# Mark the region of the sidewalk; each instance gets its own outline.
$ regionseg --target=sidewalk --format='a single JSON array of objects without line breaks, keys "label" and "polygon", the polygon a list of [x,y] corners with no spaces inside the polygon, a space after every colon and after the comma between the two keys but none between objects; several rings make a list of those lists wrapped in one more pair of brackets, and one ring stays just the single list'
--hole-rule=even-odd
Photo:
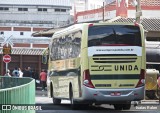
[{"label": "sidewalk", "polygon": [[47,97],[47,90],[42,91],[42,88],[41,87],[37,87],[36,90],[36,97]]},{"label": "sidewalk", "polygon": [[158,100],[141,100],[141,104],[151,104],[155,105],[159,104],[160,106],[160,101]]}]

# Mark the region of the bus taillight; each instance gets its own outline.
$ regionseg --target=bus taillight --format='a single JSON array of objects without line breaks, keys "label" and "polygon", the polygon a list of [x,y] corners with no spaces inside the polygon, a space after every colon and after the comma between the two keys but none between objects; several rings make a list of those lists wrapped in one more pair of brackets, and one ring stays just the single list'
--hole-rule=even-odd
[{"label": "bus taillight", "polygon": [[83,75],[83,84],[88,87],[93,88],[94,88],[94,87],[91,81],[90,76],[89,70],[84,70]]},{"label": "bus taillight", "polygon": [[139,27],[139,23],[135,21],[134,24],[134,25]]},{"label": "bus taillight", "polygon": [[140,78],[137,85],[136,84],[136,88],[144,86],[145,82],[145,70],[143,69],[141,69]]},{"label": "bus taillight", "polygon": [[91,27],[94,25],[92,24],[87,25],[90,27]]}]

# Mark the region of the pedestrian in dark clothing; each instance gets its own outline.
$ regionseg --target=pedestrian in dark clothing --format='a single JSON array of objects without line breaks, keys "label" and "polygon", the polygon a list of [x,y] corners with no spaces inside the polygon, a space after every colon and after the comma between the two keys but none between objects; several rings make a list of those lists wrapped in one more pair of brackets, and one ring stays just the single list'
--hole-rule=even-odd
[{"label": "pedestrian in dark clothing", "polygon": [[33,69],[32,72],[32,78],[37,79],[35,80],[39,79],[38,73],[34,70],[36,69]]},{"label": "pedestrian in dark clothing", "polygon": [[23,77],[32,77],[30,74],[29,70],[27,69],[29,68],[25,68],[25,69],[23,73]]},{"label": "pedestrian in dark clothing", "polygon": [[39,80],[39,76],[37,72],[36,72],[34,68],[32,71],[32,78],[35,79],[35,87],[36,89],[38,85],[37,81]]},{"label": "pedestrian in dark clothing", "polygon": [[32,71],[31,67],[28,67],[28,71],[30,72],[30,76],[32,77]]}]

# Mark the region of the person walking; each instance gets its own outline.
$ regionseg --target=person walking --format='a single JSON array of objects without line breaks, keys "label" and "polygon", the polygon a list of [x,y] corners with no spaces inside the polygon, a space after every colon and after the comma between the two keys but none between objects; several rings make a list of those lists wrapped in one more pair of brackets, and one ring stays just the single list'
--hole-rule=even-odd
[{"label": "person walking", "polygon": [[35,87],[36,89],[38,85],[37,81],[39,81],[39,76],[35,69],[33,69],[32,72],[32,78],[35,79]]},{"label": "person walking", "polygon": [[10,70],[8,69],[6,74],[3,76],[11,77],[10,72]]},{"label": "person walking", "polygon": [[43,68],[42,71],[40,74],[40,78],[42,89],[42,91],[44,91],[46,86],[47,74]]},{"label": "person walking", "polygon": [[30,74],[29,70],[27,69],[29,68],[25,68],[24,72],[23,73],[23,77],[31,77]]},{"label": "person walking", "polygon": [[19,77],[20,75],[17,67],[16,66],[12,73],[12,76],[15,77]]},{"label": "person walking", "polygon": [[[8,68],[5,75],[4,75],[4,78],[3,78],[3,85],[2,85],[4,88],[9,88],[10,87],[10,83],[12,83],[10,82],[11,81],[11,79],[9,79],[12,76],[10,75],[10,70]],[[9,77],[9,78],[8,77]]]},{"label": "person walking", "polygon": [[23,77],[23,73],[19,67],[18,69],[20,76],[18,77]]},{"label": "person walking", "polygon": [[28,67],[28,70],[30,74],[29,76],[32,77],[32,71],[31,67]]}]

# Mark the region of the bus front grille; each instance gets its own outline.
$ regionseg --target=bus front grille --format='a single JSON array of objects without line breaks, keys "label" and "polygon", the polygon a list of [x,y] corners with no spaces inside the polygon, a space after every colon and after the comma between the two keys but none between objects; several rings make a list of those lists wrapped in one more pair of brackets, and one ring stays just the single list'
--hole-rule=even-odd
[{"label": "bus front grille", "polygon": [[94,55],[93,56],[93,61],[96,63],[125,63],[136,62],[137,58],[137,55],[135,54],[96,54]]}]

